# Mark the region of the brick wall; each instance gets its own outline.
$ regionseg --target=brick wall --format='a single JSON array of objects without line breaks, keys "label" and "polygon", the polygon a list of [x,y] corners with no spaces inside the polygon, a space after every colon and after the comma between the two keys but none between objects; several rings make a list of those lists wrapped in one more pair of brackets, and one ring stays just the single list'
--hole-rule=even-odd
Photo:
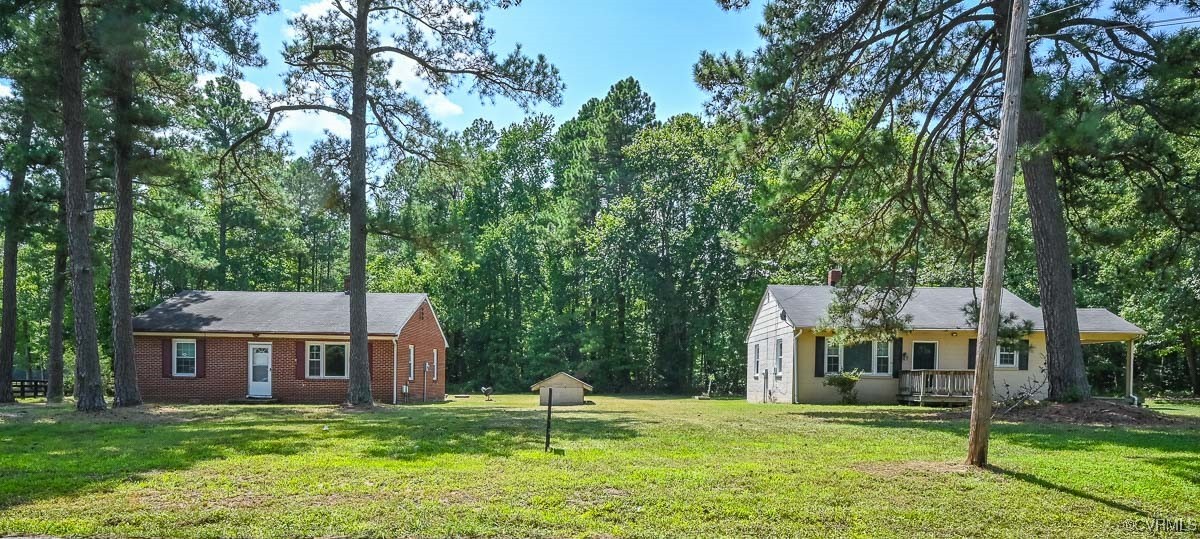
[{"label": "brick wall", "polygon": [[[137,364],[139,385],[144,399],[149,402],[190,402],[219,403],[246,397],[248,388],[248,348],[250,342],[272,344],[272,396],[282,402],[299,403],[340,403],[345,401],[348,381],[344,379],[311,379],[297,376],[298,346],[301,354],[305,353],[305,340],[209,336],[204,338],[204,377],[163,377],[163,339],[171,340],[170,336],[136,336],[135,341],[135,359]],[[401,330],[396,352],[398,402],[404,402],[403,386],[409,385],[408,402],[421,402],[423,395],[423,366],[428,361],[430,369],[425,385],[429,400],[443,400],[445,395],[445,347],[440,329],[426,302]],[[393,392],[393,340],[370,340],[372,385],[373,397],[378,402],[391,403]],[[409,382],[409,344],[414,346],[415,372]],[[435,381],[433,368],[434,349],[439,357]],[[326,341],[343,341],[346,337],[329,337]]]}]

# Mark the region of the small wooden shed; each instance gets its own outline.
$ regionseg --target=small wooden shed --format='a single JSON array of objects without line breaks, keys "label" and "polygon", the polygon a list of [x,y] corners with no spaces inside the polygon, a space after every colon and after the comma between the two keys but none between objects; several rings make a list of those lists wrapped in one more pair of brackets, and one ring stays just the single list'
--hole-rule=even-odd
[{"label": "small wooden shed", "polygon": [[559,372],[533,385],[530,390],[539,391],[540,397],[539,404],[545,407],[549,402],[550,388],[553,388],[553,405],[557,406],[566,405],[584,405],[584,392],[593,390],[592,386],[564,372]]}]

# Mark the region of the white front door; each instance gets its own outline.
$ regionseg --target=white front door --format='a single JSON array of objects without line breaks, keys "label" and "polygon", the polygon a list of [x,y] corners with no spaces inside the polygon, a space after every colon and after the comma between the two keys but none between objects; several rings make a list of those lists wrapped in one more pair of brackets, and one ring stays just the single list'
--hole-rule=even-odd
[{"label": "white front door", "polygon": [[272,373],[272,345],[268,343],[249,343],[249,376],[248,397],[272,397]]}]

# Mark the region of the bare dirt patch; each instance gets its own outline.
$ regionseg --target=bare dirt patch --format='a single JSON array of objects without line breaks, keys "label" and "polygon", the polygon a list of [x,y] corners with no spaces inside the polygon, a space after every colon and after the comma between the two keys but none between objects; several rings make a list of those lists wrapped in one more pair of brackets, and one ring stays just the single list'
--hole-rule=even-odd
[{"label": "bare dirt patch", "polygon": [[956,474],[965,474],[980,473],[981,469],[958,462],[905,461],[904,461],[875,461],[859,463],[853,466],[854,469],[876,477],[889,478],[910,475]]},{"label": "bare dirt patch", "polygon": [[43,403],[19,403],[0,407],[0,422],[22,423],[26,422],[37,423],[56,423],[60,422],[77,423],[119,424],[128,423],[182,423],[214,416],[215,412],[202,413],[192,410],[166,405],[148,404],[124,408],[110,408],[97,412],[76,412],[74,407],[69,404],[47,405]]},{"label": "bare dirt patch", "polygon": [[477,505],[481,500],[480,496],[476,493],[464,490],[451,490],[440,494],[437,499],[445,505]]},{"label": "bare dirt patch", "polygon": [[[1177,425],[1185,422],[1148,408],[1134,406],[1122,402],[1097,399],[1091,399],[1086,401],[1071,403],[1041,402],[1021,405],[1009,411],[998,407],[994,419],[999,421],[1020,422],[1058,423],[1085,425],[1122,426],[1166,426]],[[969,408],[946,413],[949,417],[969,418],[970,412]]]},{"label": "bare dirt patch", "polygon": [[576,507],[589,508],[603,505],[608,503],[625,499],[630,495],[628,491],[612,487],[606,487],[599,489],[588,489],[577,491],[567,499],[568,504]]}]

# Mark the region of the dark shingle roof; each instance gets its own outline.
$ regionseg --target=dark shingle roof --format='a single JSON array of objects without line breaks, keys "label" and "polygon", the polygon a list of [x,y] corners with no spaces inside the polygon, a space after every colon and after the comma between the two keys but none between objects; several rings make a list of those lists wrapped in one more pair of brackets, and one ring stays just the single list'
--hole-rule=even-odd
[{"label": "dark shingle roof", "polygon": [[[901,314],[913,316],[910,325],[913,329],[971,329],[974,325],[968,324],[962,308],[982,295],[982,289],[962,287],[917,287],[908,301],[901,310]],[[792,324],[797,327],[818,327],[833,298],[833,287],[827,286],[769,285],[768,290],[776,299]],[[1080,332],[1096,332],[1145,333],[1141,329],[1103,308],[1079,309]],[[1044,327],[1041,311],[1006,289],[1001,296],[1001,309],[1003,314],[1014,313],[1021,319],[1032,321],[1034,330],[1043,331]]]},{"label": "dark shingle roof", "polygon": [[[135,331],[154,332],[200,332],[312,334],[349,335],[349,295],[338,292],[252,292],[230,291],[183,291],[135,317],[133,321]],[[428,297],[425,293],[368,293],[367,298],[368,334],[396,335],[416,310]]]},{"label": "dark shingle roof", "polygon": [[1103,308],[1081,308],[1077,309],[1079,329],[1082,332],[1113,333],[1134,333],[1144,335],[1146,332],[1134,324]]}]

